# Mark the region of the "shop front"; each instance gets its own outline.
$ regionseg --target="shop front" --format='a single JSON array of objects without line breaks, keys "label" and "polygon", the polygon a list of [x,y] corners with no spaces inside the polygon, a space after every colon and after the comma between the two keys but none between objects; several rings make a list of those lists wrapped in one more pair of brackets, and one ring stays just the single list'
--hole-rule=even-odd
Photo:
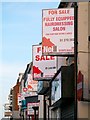
[{"label": "shop front", "polygon": [[71,119],[73,120],[75,117],[75,100],[74,95],[75,97],[74,84],[74,64],[73,64],[69,66],[63,66],[58,70],[56,74],[53,78],[51,82],[51,107],[50,105],[51,113],[51,118],[57,118],[55,119],[59,118],[63,120],[64,119]]},{"label": "shop front", "polygon": [[28,96],[30,97],[25,97],[26,101],[27,109],[26,114],[26,118],[30,120],[37,120],[38,118],[39,111],[38,108],[39,110],[39,105],[38,96]]}]

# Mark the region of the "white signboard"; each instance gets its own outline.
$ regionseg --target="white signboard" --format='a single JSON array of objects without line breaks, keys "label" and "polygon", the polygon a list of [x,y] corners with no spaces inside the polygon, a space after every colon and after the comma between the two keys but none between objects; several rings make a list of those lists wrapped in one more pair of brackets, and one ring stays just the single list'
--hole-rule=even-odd
[{"label": "white signboard", "polygon": [[42,39],[43,55],[70,55],[74,54],[74,8],[63,8],[59,9],[46,9],[42,10]]},{"label": "white signboard", "polygon": [[42,56],[42,45],[34,45],[33,48],[32,52],[33,50],[33,78],[34,80],[51,79],[53,77],[57,70],[56,59],[56,57],[54,56]]},{"label": "white signboard", "polygon": [[[27,114],[30,115],[34,115],[34,109],[32,107],[40,106],[39,105],[39,103],[28,103],[27,106]],[[36,111],[36,114],[38,114],[38,111]]]},{"label": "white signboard", "polygon": [[61,72],[60,72],[52,83],[51,97],[51,104],[55,103],[57,101],[61,98]]},{"label": "white signboard", "polygon": [[18,98],[18,105],[21,105],[21,101],[25,99],[23,95],[20,93],[17,94]]},{"label": "white signboard", "polygon": [[28,80],[27,78],[28,86],[27,85],[29,93],[31,91],[32,92],[36,92],[37,90],[37,85],[38,81],[33,80],[32,74],[28,74]]},{"label": "white signboard", "polygon": [[34,115],[34,111],[32,107],[33,106],[29,106],[28,104],[27,109],[27,114],[30,115]]}]

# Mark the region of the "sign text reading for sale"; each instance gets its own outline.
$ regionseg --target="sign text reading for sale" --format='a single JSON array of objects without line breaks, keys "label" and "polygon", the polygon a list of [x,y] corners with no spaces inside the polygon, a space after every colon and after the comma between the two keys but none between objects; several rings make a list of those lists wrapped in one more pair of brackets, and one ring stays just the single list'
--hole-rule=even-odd
[{"label": "sign text reading for sale", "polygon": [[[35,60],[37,61],[48,60],[55,60],[55,57],[53,56],[45,56],[38,54],[35,56]],[[41,47],[37,47],[36,51],[38,52],[36,53],[42,53],[42,48]]]}]

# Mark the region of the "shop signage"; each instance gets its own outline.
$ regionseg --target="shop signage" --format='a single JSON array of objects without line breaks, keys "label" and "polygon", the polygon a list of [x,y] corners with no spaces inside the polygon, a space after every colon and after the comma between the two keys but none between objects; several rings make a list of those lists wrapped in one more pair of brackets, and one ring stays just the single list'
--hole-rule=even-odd
[{"label": "shop signage", "polygon": [[42,44],[43,52],[42,50],[43,55],[70,55],[74,54],[74,8],[63,8],[59,9],[43,9],[42,12]]},{"label": "shop signage", "polygon": [[[38,107],[39,105],[39,103],[28,103],[27,106],[27,114],[30,115],[34,115],[34,111],[32,107]],[[36,111],[36,114],[38,114],[38,111]]]},{"label": "shop signage", "polygon": [[26,92],[27,90],[27,88],[25,86],[23,89],[23,92]]},{"label": "shop signage", "polygon": [[57,70],[56,57],[54,56],[42,56],[42,45],[34,45],[33,48],[32,52],[33,50],[33,79],[36,80],[51,79],[53,77]]},{"label": "shop signage", "polygon": [[21,101],[25,99],[24,96],[20,93],[17,94],[18,100],[18,105],[22,105]]},{"label": "shop signage", "polygon": [[52,83],[51,97],[51,104],[55,103],[57,101],[61,98],[61,74],[60,72]]},{"label": "shop signage", "polygon": [[28,91],[31,92],[36,92],[37,90],[37,85],[38,81],[33,80],[32,74],[28,74],[27,83]]},{"label": "shop signage", "polygon": [[18,105],[21,105],[21,95],[22,94],[18,93]]},{"label": "shop signage", "polygon": [[28,103],[29,107],[30,106],[36,107],[39,106],[40,103],[38,102],[36,103]]},{"label": "shop signage", "polygon": [[26,109],[27,108],[26,104],[26,100],[22,100],[21,103],[21,105],[22,109]]}]

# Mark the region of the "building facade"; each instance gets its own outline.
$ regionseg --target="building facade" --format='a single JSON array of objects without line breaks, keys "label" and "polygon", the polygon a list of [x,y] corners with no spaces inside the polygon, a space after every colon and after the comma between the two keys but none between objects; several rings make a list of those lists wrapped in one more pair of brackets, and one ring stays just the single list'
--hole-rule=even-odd
[{"label": "building facade", "polygon": [[78,118],[88,118],[90,119],[89,109],[90,107],[90,102],[89,104],[90,100],[90,78],[89,80],[90,76],[90,2],[79,2],[78,5],[78,71],[81,71],[83,75],[83,99],[82,101],[78,101],[77,107],[78,109]]},{"label": "building facade", "polygon": [[14,119],[17,118],[15,119],[19,118],[19,111],[18,100],[18,96],[17,98],[19,91],[20,82],[17,80],[17,82],[15,86],[13,87],[12,96],[12,116]]}]

